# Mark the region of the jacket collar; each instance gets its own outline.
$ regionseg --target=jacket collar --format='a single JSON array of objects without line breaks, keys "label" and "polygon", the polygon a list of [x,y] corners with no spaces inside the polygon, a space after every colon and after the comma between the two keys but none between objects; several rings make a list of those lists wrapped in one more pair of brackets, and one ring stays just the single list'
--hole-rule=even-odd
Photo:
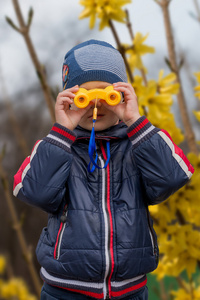
[{"label": "jacket collar", "polygon": [[[98,131],[95,133],[95,137],[98,139],[110,140],[111,139],[122,139],[127,138],[127,126],[122,122],[121,122],[118,124],[113,126],[106,129],[102,131]],[[83,129],[81,126],[79,126],[74,130],[78,140],[81,139],[91,138],[90,137],[91,131]]]}]

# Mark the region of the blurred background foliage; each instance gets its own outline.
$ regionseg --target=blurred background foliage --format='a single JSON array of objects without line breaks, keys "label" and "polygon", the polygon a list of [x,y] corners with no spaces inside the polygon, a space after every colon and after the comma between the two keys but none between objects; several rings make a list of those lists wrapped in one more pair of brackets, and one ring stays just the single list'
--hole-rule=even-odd
[{"label": "blurred background foliage", "polygon": [[[150,207],[155,229],[157,233],[160,250],[160,262],[157,270],[148,276],[149,299],[174,300],[200,300],[200,276],[199,272],[200,262],[200,190],[199,186],[200,178],[199,130],[200,114],[200,68],[199,57],[195,66],[188,64],[187,54],[177,50],[177,37],[174,33],[171,17],[170,5],[176,0],[147,0],[160,8],[159,13],[163,19],[166,49],[162,59],[156,56],[156,48],[148,43],[148,39],[151,34],[146,23],[146,32],[140,32],[132,26],[133,19],[129,12],[129,7],[134,5],[131,0],[82,0],[78,3],[80,7],[79,22],[75,17],[66,24],[59,23],[61,33],[60,40],[68,38],[69,42],[66,51],[76,44],[90,38],[96,38],[98,30],[103,31],[109,29],[113,37],[112,44],[118,48],[125,60],[129,81],[133,86],[138,97],[138,101],[141,115],[146,115],[155,126],[167,130],[176,144],[184,150],[195,169],[195,173],[189,183],[162,204]],[[0,175],[1,179],[0,192],[0,217],[1,221],[0,232],[1,236],[0,255],[0,299],[8,299],[31,300],[39,299],[40,290],[42,283],[39,277],[39,266],[34,253],[42,227],[46,225],[47,215],[36,208],[27,206],[12,197],[12,187],[13,177],[23,160],[30,152],[36,140],[40,139],[48,133],[54,120],[54,102],[61,86],[56,86],[53,81],[54,68],[50,61],[56,57],[56,49],[53,57],[47,59],[41,63],[38,57],[37,50],[32,40],[30,30],[33,26],[34,12],[32,7],[28,12],[24,12],[19,0],[12,0],[9,5],[13,7],[17,19],[7,16],[3,23],[11,26],[8,30],[14,30],[18,40],[20,34],[24,40],[38,79],[28,88],[22,84],[20,89],[16,88],[13,101],[4,73],[3,64],[0,69],[1,84],[0,109]],[[190,13],[192,22],[200,23],[200,3],[196,0],[190,0],[194,6],[194,13]],[[12,83],[24,80],[30,71],[24,74],[18,74],[18,78],[14,77],[15,65],[10,71],[10,78]],[[183,87],[187,81],[190,82],[190,92],[193,96],[193,102],[196,101],[195,108],[191,110],[191,100]],[[145,62],[145,56],[151,56],[150,60],[154,61],[153,78],[151,71]],[[129,42],[123,39],[123,35],[120,26],[126,27],[129,37]],[[49,36],[41,41],[44,45],[46,40],[54,38],[49,31]],[[30,61],[27,68],[33,72]],[[66,31],[65,37],[62,36],[64,27]],[[84,27],[81,35],[79,27]],[[85,18],[89,23],[82,23]],[[66,9],[70,7],[66,1]]]}]

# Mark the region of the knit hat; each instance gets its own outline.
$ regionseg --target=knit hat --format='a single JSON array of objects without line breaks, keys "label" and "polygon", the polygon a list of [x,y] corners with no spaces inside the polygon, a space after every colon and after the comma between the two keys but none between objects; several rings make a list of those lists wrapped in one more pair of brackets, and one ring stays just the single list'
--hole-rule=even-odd
[{"label": "knit hat", "polygon": [[63,67],[63,87],[66,89],[78,84],[79,85],[86,82],[91,81],[104,81],[112,84],[119,81],[127,82],[126,70],[123,58],[118,50],[108,43],[102,41],[94,40],[89,40],[78,45],[72,48],[65,56]]}]

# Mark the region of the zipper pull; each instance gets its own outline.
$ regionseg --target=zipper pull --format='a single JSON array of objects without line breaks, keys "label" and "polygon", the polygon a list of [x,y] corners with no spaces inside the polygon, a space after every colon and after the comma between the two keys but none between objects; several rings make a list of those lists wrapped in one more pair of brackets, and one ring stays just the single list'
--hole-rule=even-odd
[{"label": "zipper pull", "polygon": [[66,215],[62,215],[60,219],[60,220],[62,223],[66,223],[67,218]]},{"label": "zipper pull", "polygon": [[62,223],[66,223],[67,219],[66,212],[67,214],[67,204],[66,207],[64,209],[62,216],[61,215],[60,220]]}]

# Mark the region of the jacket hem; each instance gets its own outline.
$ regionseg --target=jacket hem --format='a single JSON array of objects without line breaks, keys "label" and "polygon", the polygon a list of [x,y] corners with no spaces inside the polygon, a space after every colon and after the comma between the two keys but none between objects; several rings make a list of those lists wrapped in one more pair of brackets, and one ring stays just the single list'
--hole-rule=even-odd
[{"label": "jacket hem", "polygon": [[[42,267],[40,271],[40,275],[43,280],[48,284],[56,287],[68,290],[79,293],[98,299],[104,299],[104,295],[103,290],[104,286],[104,282],[96,282],[76,280],[56,277],[48,272]],[[130,279],[119,281],[111,281],[111,299],[121,299],[126,296],[131,295],[137,292],[145,286],[147,282],[147,278],[146,275],[142,275]]]}]

